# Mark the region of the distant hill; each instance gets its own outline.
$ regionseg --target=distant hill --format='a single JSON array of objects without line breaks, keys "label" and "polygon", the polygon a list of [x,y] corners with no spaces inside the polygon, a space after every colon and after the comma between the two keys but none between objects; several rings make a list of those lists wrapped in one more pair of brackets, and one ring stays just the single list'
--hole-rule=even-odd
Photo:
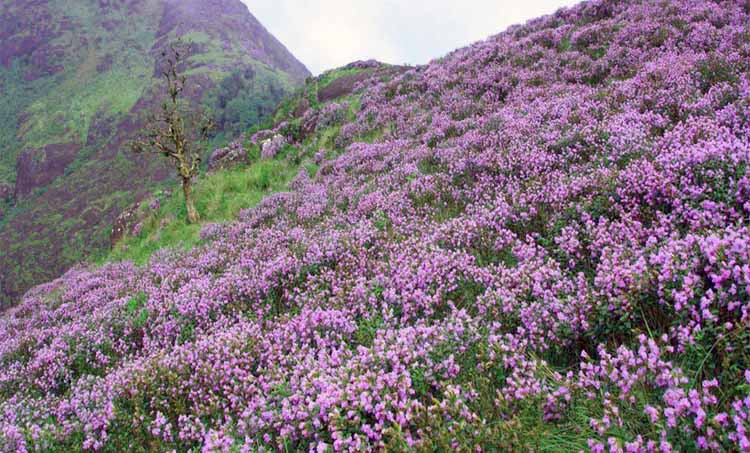
[{"label": "distant hill", "polygon": [[163,47],[179,36],[193,44],[194,52],[189,61],[190,99],[214,111],[222,134],[233,136],[271,114],[278,101],[311,74],[257,20],[239,0],[49,0],[11,1],[0,4],[0,305],[9,303],[33,284],[55,277],[77,261],[99,253],[107,246],[112,222],[118,212],[171,175],[164,163],[141,158],[134,160],[121,145],[142,127],[143,114],[155,104],[159,71],[158,58]]}]

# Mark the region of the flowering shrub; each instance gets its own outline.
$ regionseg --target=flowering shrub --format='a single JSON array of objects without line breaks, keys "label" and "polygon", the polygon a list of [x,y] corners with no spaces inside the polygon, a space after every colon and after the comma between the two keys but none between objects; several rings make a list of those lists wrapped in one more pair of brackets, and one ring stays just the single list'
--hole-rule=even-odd
[{"label": "flowering shrub", "polygon": [[317,131],[321,131],[325,129],[339,124],[345,120],[350,108],[349,103],[345,102],[341,103],[332,102],[332,103],[327,104],[320,109],[316,127]]},{"label": "flowering shrub", "polygon": [[228,168],[243,163],[247,163],[248,159],[247,153],[242,144],[243,136],[240,139],[232,142],[226,147],[217,149],[212,152],[208,160],[208,170],[214,170],[222,168]]},{"label": "flowering shrub", "polygon": [[0,317],[0,417],[2,450],[132,449],[230,451],[449,451],[750,451],[750,225],[750,38],[750,12],[743,2],[677,1],[592,1],[528,23],[387,81],[375,77],[360,86],[361,106],[355,120],[341,126],[337,153],[321,153],[316,176],[301,173],[284,193],[274,194],[227,225],[208,225],[201,231],[206,243],[190,251],[161,251],[144,268],[125,263],[75,270],[26,294],[22,304]]},{"label": "flowering shrub", "polygon": [[279,135],[275,135],[261,143],[261,157],[265,159],[271,159],[275,157],[283,148],[287,144],[287,140],[283,136]]}]

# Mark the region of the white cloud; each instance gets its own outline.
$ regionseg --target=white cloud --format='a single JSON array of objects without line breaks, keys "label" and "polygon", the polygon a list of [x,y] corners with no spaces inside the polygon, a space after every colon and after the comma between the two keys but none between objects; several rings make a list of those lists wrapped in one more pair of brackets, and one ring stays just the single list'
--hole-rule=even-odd
[{"label": "white cloud", "polygon": [[521,23],[538,16],[551,13],[561,7],[576,4],[578,0],[322,0],[243,0],[256,17],[299,59],[314,73],[341,66],[355,60],[372,58],[391,63],[422,64],[456,49],[500,32],[512,24]]}]

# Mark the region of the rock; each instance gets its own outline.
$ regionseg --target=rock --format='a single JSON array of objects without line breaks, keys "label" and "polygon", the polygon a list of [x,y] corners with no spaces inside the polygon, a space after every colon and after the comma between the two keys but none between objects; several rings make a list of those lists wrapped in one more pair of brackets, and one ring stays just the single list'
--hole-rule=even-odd
[{"label": "rock", "polygon": [[14,192],[14,186],[8,183],[0,183],[0,202],[5,201],[7,202],[12,200]]},{"label": "rock", "polygon": [[114,248],[118,242],[131,232],[136,225],[139,224],[139,211],[140,203],[134,203],[121,213],[115,220],[110,237],[110,247]]},{"label": "rock", "polygon": [[343,68],[346,69],[363,69],[378,68],[385,65],[379,61],[372,59],[368,60],[360,60],[350,63]]},{"label": "rock", "polygon": [[208,171],[215,171],[221,169],[229,169],[241,165],[248,164],[249,162],[248,156],[240,141],[236,141],[231,143],[228,147],[216,149],[210,156],[208,160]]},{"label": "rock", "polygon": [[139,201],[131,205],[119,214],[113,223],[113,227],[110,236],[110,248],[114,248],[125,236],[135,236],[139,234],[144,222],[149,215],[160,208],[162,199],[171,196],[171,191],[164,191],[156,194],[147,202],[148,209],[140,209],[144,205],[144,201]]},{"label": "rock", "polygon": [[298,104],[295,109],[292,113],[292,117],[294,118],[298,118],[303,116],[310,108],[310,103],[308,99],[307,98],[303,98]]},{"label": "rock", "polygon": [[270,129],[264,129],[254,134],[251,138],[251,143],[262,146],[262,143],[269,139],[271,139],[275,134],[274,130]]},{"label": "rock", "polygon": [[17,200],[31,193],[36,189],[47,185],[63,174],[66,168],[72,163],[81,148],[80,144],[70,143],[68,144],[57,144],[47,145],[39,149],[26,149],[19,156],[16,163],[17,176],[14,194]]},{"label": "rock", "polygon": [[318,93],[318,98],[319,102],[324,102],[339,98],[351,94],[358,83],[362,82],[369,79],[374,76],[391,76],[406,72],[413,68],[406,66],[394,66],[388,65],[372,60],[351,63],[342,69],[363,69],[363,71],[348,75],[343,76],[336,79],[326,86],[320,89]]},{"label": "rock", "polygon": [[351,94],[358,83],[368,79],[373,76],[373,71],[369,70],[354,74],[343,76],[336,79],[326,86],[320,89],[318,93],[318,98],[319,102],[324,102],[339,98]]}]

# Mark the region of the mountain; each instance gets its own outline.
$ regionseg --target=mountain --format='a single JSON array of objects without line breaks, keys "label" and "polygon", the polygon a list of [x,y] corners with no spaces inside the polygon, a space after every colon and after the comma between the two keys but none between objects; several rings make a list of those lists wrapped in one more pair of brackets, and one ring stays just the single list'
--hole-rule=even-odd
[{"label": "mountain", "polygon": [[4,1],[0,7],[0,302],[14,301],[31,285],[59,276],[64,270],[81,260],[101,253],[109,244],[109,235],[113,220],[120,211],[170,176],[170,168],[157,159],[134,158],[122,144],[142,127],[144,114],[157,104],[160,52],[178,36],[194,46],[188,67],[191,100],[214,112],[222,133],[230,137],[270,116],[279,100],[302,83],[309,73],[252,15],[240,0],[34,0],[30,1]]},{"label": "mountain", "polygon": [[[153,251],[141,266],[128,259],[99,266],[80,266],[28,292],[21,303],[0,317],[0,449],[12,451],[455,451],[736,452],[750,449],[750,224],[750,5],[744,1],[674,0],[596,0],[542,17],[413,69],[360,63],[313,78],[278,108],[272,126],[236,142],[218,155],[244,150],[250,164],[214,173],[198,195],[207,211],[246,192],[248,196],[234,221],[204,224],[188,245]],[[176,230],[168,222],[176,200],[166,199],[148,206],[155,216],[124,241],[167,241]]]}]

